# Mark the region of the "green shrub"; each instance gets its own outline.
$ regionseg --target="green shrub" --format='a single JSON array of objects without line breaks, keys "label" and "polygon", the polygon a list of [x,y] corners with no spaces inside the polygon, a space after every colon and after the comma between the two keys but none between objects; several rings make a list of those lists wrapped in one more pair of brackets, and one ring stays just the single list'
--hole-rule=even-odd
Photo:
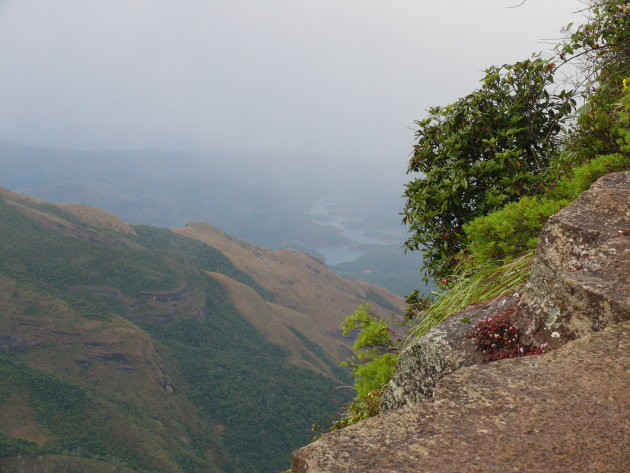
[{"label": "green shrub", "polygon": [[[392,337],[392,333],[386,321],[369,312],[369,304],[359,306],[355,312],[347,317],[342,324],[343,334],[347,336],[352,332],[358,330],[357,338],[352,346],[356,354],[341,364],[341,366],[352,366],[352,374],[357,395],[346,405],[345,409],[330,426],[329,430],[335,430],[348,426],[368,417],[374,416],[380,412],[379,405],[383,390],[393,375],[398,357],[396,344]],[[324,433],[316,424],[312,430],[320,432],[314,438],[318,438]]]},{"label": "green shrub", "polygon": [[502,209],[486,216],[477,218],[465,226],[464,230],[469,240],[466,251],[472,256],[474,262],[478,264],[493,263],[501,263],[535,248],[540,230],[548,218],[568,204],[569,200],[557,200],[534,197],[525,197],[519,201],[508,204]]},{"label": "green shrub", "polygon": [[386,385],[394,374],[396,363],[398,358],[397,354],[391,353],[384,353],[361,365],[357,366],[353,372],[355,379],[354,385],[357,391],[357,398],[362,399],[367,398],[370,392],[381,389]]},{"label": "green shrub", "polygon": [[343,366],[352,366],[352,375],[354,379],[354,385],[359,399],[365,398],[371,391],[382,388],[389,380],[393,374],[397,358],[395,343],[392,339],[392,333],[386,321],[370,313],[368,304],[359,306],[355,312],[347,317],[342,324],[343,333],[346,337],[352,332],[358,330],[357,337],[353,346],[354,356],[342,363]]},{"label": "green shrub", "polygon": [[[535,247],[538,234],[548,217],[560,210],[586,190],[598,179],[608,173],[630,169],[630,89],[626,88],[620,102],[616,104],[612,134],[616,137],[615,146],[619,152],[596,156],[583,164],[568,171],[564,177],[553,183],[543,197],[526,197],[486,216],[477,218],[464,226],[467,239],[466,253],[471,255],[474,262],[478,264],[492,263],[500,264]],[[569,163],[575,156],[573,152],[567,151],[558,156],[555,161]],[[550,172],[557,178],[559,177],[555,169]]]},{"label": "green shrub", "polygon": [[422,175],[406,185],[403,223],[409,224],[411,236],[404,245],[411,250],[423,250],[423,265],[430,276],[442,277],[451,273],[458,262],[458,255],[467,244],[462,226],[477,217],[488,214],[525,195],[540,193],[543,174],[552,156],[559,150],[564,124],[574,109],[575,103],[571,92],[563,91],[553,95],[546,89],[553,83],[554,65],[537,57],[511,65],[492,67],[487,70],[480,89],[448,106],[429,109],[429,117],[417,122],[417,141],[407,172],[416,172]]},{"label": "green shrub", "polygon": [[37,444],[23,439],[12,437],[0,432],[0,458],[4,457],[15,456],[23,454],[32,454],[45,452],[45,449],[40,448]]},{"label": "green shrub", "polygon": [[[624,134],[628,145],[628,91],[627,82],[630,77],[630,13],[627,8],[627,3],[616,0],[587,0],[584,12],[587,20],[580,25],[569,24],[564,30],[567,37],[555,47],[560,60],[564,63],[569,62],[576,66],[582,77],[577,93],[585,99],[575,126],[569,135],[566,145],[567,152],[561,157],[557,171],[565,175],[570,172],[573,166],[583,164],[598,155],[611,154],[622,152]],[[557,182],[562,177],[550,172],[551,182]]]},{"label": "green shrub", "polygon": [[356,397],[346,406],[346,409],[338,419],[334,421],[330,429],[331,431],[340,429],[356,423],[367,418],[380,414],[380,401],[381,401],[384,388],[380,388],[368,392],[367,395],[362,398]]},{"label": "green shrub", "polygon": [[612,172],[630,169],[630,156],[617,153],[598,157],[575,169],[572,176],[564,179],[545,197],[526,197],[486,216],[477,218],[463,227],[468,239],[466,251],[472,257],[474,264],[490,264],[499,265],[535,248],[538,235],[548,218],[566,206],[600,177]]},{"label": "green shrub", "polygon": [[[357,337],[353,345],[356,355],[352,357],[352,360],[356,359],[364,362],[368,362],[378,356],[380,350],[392,348],[393,344],[389,327],[386,321],[377,317],[369,311],[369,304],[359,306],[355,312],[347,317],[341,325],[344,337],[348,335],[353,331],[358,330]],[[352,362],[352,366],[357,366]]]},{"label": "green shrub", "polygon": [[573,200],[586,190],[598,179],[610,173],[620,171],[625,171],[630,169],[630,154],[626,154],[616,153],[612,154],[599,156],[580,167],[576,168],[571,178],[564,179],[559,183],[557,187],[550,192],[550,196],[556,196],[571,200]]}]

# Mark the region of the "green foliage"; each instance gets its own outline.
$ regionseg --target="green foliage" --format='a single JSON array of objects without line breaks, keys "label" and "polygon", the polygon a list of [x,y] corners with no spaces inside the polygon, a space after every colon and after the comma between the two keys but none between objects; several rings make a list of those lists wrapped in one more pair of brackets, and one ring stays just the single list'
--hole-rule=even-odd
[{"label": "green foliage", "polygon": [[369,312],[369,304],[359,306],[355,312],[347,317],[342,324],[343,334],[347,336],[352,332],[359,330],[353,348],[356,354],[341,365],[353,367],[352,374],[357,395],[353,400],[348,403],[345,409],[332,424],[330,431],[342,428],[379,413],[379,407],[382,391],[393,375],[398,357],[396,344],[392,338],[392,333],[386,321],[381,319]]},{"label": "green foliage", "polygon": [[466,245],[462,226],[475,218],[489,213],[523,196],[540,192],[543,173],[554,153],[559,149],[561,131],[576,103],[570,92],[551,93],[546,89],[553,82],[554,66],[538,57],[511,65],[492,67],[487,70],[480,89],[448,106],[429,109],[429,117],[417,122],[417,144],[407,172],[417,172],[423,175],[407,184],[403,223],[408,223],[412,235],[405,244],[411,250],[424,249],[424,266],[432,276],[444,276],[450,273],[458,262],[456,256]]},{"label": "green foliage", "polygon": [[341,326],[345,336],[358,329],[357,337],[353,345],[355,355],[344,363],[353,367],[352,375],[355,379],[354,383],[359,399],[363,399],[370,392],[376,389],[380,389],[390,380],[398,357],[391,351],[395,350],[395,344],[392,338],[392,333],[386,321],[370,313],[368,304],[357,307],[356,311],[345,319]]},{"label": "green foliage", "polygon": [[357,397],[361,400],[366,399],[373,391],[382,389],[389,381],[394,373],[398,355],[393,353],[384,353],[377,356],[363,364],[357,366],[353,371],[353,375],[355,378],[355,387],[357,391]]},{"label": "green foliage", "polygon": [[563,179],[554,190],[550,192],[550,196],[558,196],[572,200],[576,198],[583,192],[589,188],[591,184],[601,177],[612,172],[625,171],[630,169],[630,154],[626,152],[598,156],[585,164],[575,169],[571,177]]},{"label": "green foliage", "polygon": [[573,61],[577,58],[582,58],[584,67],[588,67],[596,75],[612,76],[617,80],[616,73],[620,71],[630,55],[630,11],[626,0],[588,0],[586,9],[587,19],[584,23],[575,27],[572,23],[563,28],[567,36],[556,48],[561,59],[565,61]]},{"label": "green foliage", "polygon": [[52,289],[58,289],[76,285],[103,285],[124,288],[127,293],[136,295],[143,291],[158,291],[176,288],[180,282],[177,273],[165,264],[162,257],[147,250],[124,248],[115,248],[88,242],[56,233],[34,222],[8,205],[0,197],[0,238],[3,243],[0,247],[0,272],[19,281],[27,282],[35,281]]},{"label": "green foliage", "polygon": [[[547,185],[552,189],[556,186],[557,182],[572,174],[575,167],[586,164],[595,157],[607,154],[620,154],[626,157],[630,151],[630,89],[627,85],[629,79],[625,79],[612,83],[608,80],[603,80],[602,84],[592,93],[578,118],[576,126],[569,136],[567,141],[566,150],[555,158],[546,177]],[[630,66],[627,65],[627,77],[630,77]]]},{"label": "green foliage", "polygon": [[505,296],[516,290],[524,284],[529,275],[534,253],[531,251],[498,267],[490,265],[477,265],[459,266],[459,272],[450,275],[449,288],[439,293],[434,293],[435,299],[429,303],[423,300],[414,305],[410,306],[410,316],[416,319],[416,326],[411,329],[407,336],[406,340],[421,336],[444,321],[449,317],[459,312],[469,305],[486,303]]},{"label": "green foliage", "polygon": [[369,310],[369,305],[360,305],[355,312],[347,317],[341,325],[344,336],[349,335],[352,331],[359,330],[353,348],[356,353],[355,358],[361,361],[369,361],[378,356],[380,350],[389,348],[393,346],[389,327],[386,321],[375,316]]},{"label": "green foliage", "polygon": [[503,208],[486,216],[477,218],[464,226],[464,230],[469,240],[466,250],[472,257],[474,262],[478,264],[494,263],[499,264],[535,248],[540,230],[548,218],[559,211],[568,204],[568,200],[557,200],[526,196],[519,201],[508,204]]},{"label": "green foliage", "polygon": [[[576,63],[585,81],[573,91],[550,95],[546,89],[552,82],[557,65],[539,59],[488,70],[481,89],[448,107],[430,109],[428,118],[418,123],[418,142],[408,170],[425,174],[407,185],[404,219],[413,233],[405,245],[411,250],[425,248],[425,266],[433,277],[441,277],[443,286],[450,286],[456,278],[450,273],[463,273],[457,266],[475,264],[497,266],[530,250],[535,246],[537,235],[547,218],[575,198],[598,178],[610,172],[628,169],[630,146],[630,62],[630,14],[626,3],[613,0],[589,0],[586,11],[587,22],[575,28],[570,24],[565,30],[568,36],[556,48],[560,61]],[[574,123],[574,127],[563,134],[564,126],[574,108],[576,95],[582,95],[586,101]]]},{"label": "green foliage", "polygon": [[179,259],[183,259],[183,264],[187,266],[194,266],[206,271],[217,272],[223,274],[252,288],[266,300],[274,302],[274,295],[259,285],[252,276],[237,269],[227,257],[220,251],[200,241],[175,233],[171,229],[153,227],[138,224],[134,228],[138,235],[133,239],[144,247],[167,252]]},{"label": "green foliage", "polygon": [[[444,264],[448,260],[435,259],[440,265],[436,274],[443,276],[442,285],[449,288],[430,301],[414,292],[408,297],[408,315],[417,317],[417,325],[409,336],[420,336],[468,305],[487,302],[505,295],[521,286],[528,276],[538,235],[548,217],[567,205],[599,178],[611,172],[630,170],[630,101],[628,53],[629,18],[626,8],[620,8],[619,2],[592,1],[590,22],[580,27],[566,42],[559,46],[562,59],[569,60],[568,54],[587,59],[583,72],[591,74],[588,87],[581,92],[589,99],[581,109],[574,128],[568,132],[565,148],[549,155],[548,166],[535,179],[539,182],[538,195],[525,197],[506,204],[507,198],[491,212],[477,216],[463,225],[463,231],[466,237],[452,257],[457,262],[457,266]],[[478,139],[484,141],[483,133],[478,133]]]},{"label": "green foliage", "polygon": [[630,169],[630,155],[618,153],[600,156],[573,170],[573,174],[561,180],[551,192],[541,197],[526,197],[484,217],[480,217],[465,225],[464,230],[468,238],[466,252],[471,255],[475,264],[486,265],[499,265],[535,248],[539,233],[547,219],[567,205],[599,178],[609,173]]},{"label": "green foliage", "polygon": [[[201,281],[205,290],[208,316],[201,319],[183,319],[166,326],[146,323],[142,326],[171,351],[190,386],[190,399],[201,411],[204,417],[224,426],[224,442],[238,461],[238,467],[252,473],[282,470],[288,461],[290,451],[303,445],[313,422],[321,422],[333,416],[338,406],[350,397],[346,391],[334,389],[338,383],[317,373],[288,364],[286,349],[268,342],[246,321],[232,307],[218,282],[208,277]],[[223,465],[230,472],[235,465]]]},{"label": "green foliage", "polygon": [[44,447],[28,445],[19,440],[15,443],[5,443],[0,437],[0,443],[7,451],[8,456],[16,448],[20,449],[19,453],[50,452],[71,455],[117,457],[128,465],[143,469],[147,468],[135,451],[122,444],[124,440],[116,439],[104,429],[98,427],[102,420],[99,416],[106,410],[98,411],[104,407],[87,391],[57,376],[35,370],[22,363],[11,360],[7,355],[0,355],[0,394],[17,390],[27,398],[38,422],[55,435],[56,439]]},{"label": "green foliage", "polygon": [[[288,363],[286,349],[266,341],[233,307],[220,283],[204,272],[209,270],[222,273],[251,286],[269,300],[274,296],[260,288],[250,276],[240,272],[219,250],[163,229],[136,227],[137,237],[129,238],[135,248],[113,247],[60,234],[33,221],[0,198],[0,275],[63,303],[71,308],[63,322],[74,323],[77,317],[85,317],[112,325],[123,316],[155,310],[155,304],[145,292],[170,291],[184,287],[203,298],[203,317],[177,320],[169,325],[143,324],[144,328],[160,343],[155,343],[170,364],[169,372],[185,377],[175,395],[190,400],[188,416],[194,419],[202,412],[204,421],[225,428],[220,436],[209,427],[203,432],[190,432],[190,445],[171,443],[169,452],[159,451],[160,459],[148,459],[148,449],[164,446],[148,433],[141,444],[136,443],[147,425],[155,425],[142,409],[112,400],[57,377],[38,372],[23,365],[0,364],[0,397],[19,388],[27,396],[39,423],[54,434],[46,448],[54,453],[113,458],[140,471],[154,470],[165,460],[187,472],[216,471],[206,452],[218,442],[223,442],[231,457],[217,460],[228,471],[266,472],[279,470],[287,463],[290,451],[306,443],[311,424],[333,416],[339,405],[352,398],[348,391],[335,389],[340,382]],[[326,358],[320,348],[302,335],[301,339],[314,356],[323,359],[340,379],[349,380],[348,375]],[[45,305],[24,304],[30,313],[48,315]],[[118,290],[95,294],[79,286],[106,286]],[[117,425],[128,425],[132,433],[126,438],[113,430]],[[9,452],[23,445],[0,440],[0,447]],[[185,422],[176,411],[172,419]]]},{"label": "green foliage", "polygon": [[58,377],[39,372],[30,368],[25,365],[11,360],[5,355],[0,355],[0,388],[18,387],[28,394],[29,403],[34,410],[37,420],[53,432],[61,435],[76,434],[78,426],[86,422],[90,411],[88,399],[86,392]]},{"label": "green foliage", "polygon": [[370,390],[364,397],[357,397],[347,404],[345,410],[338,419],[334,421],[330,429],[331,431],[340,429],[356,423],[367,418],[380,414],[380,404],[384,388],[382,388]]},{"label": "green foliage", "polygon": [[567,141],[567,151],[558,162],[556,173],[549,174],[552,180],[559,180],[558,173],[568,173],[575,164],[583,164],[597,155],[619,153],[624,143],[628,145],[628,97],[627,82],[630,77],[630,13],[627,2],[616,0],[588,0],[586,11],[587,21],[577,27],[571,24],[565,28],[566,38],[556,48],[561,60],[575,64],[582,75],[583,84],[578,84],[578,89],[585,100],[575,127]]},{"label": "green foliage", "polygon": [[599,178],[611,172],[630,170],[630,155],[613,154],[600,156],[573,170],[573,174],[565,178],[547,195],[539,197],[526,197],[486,216],[477,218],[465,226],[468,243],[466,250],[471,258],[459,267],[459,272],[450,275],[446,282],[450,289],[439,294],[432,304],[426,305],[426,301],[413,298],[409,299],[409,311],[420,320],[413,335],[421,335],[437,325],[449,316],[456,313],[468,305],[491,300],[505,295],[521,286],[528,276],[539,233],[548,217],[567,205]]}]

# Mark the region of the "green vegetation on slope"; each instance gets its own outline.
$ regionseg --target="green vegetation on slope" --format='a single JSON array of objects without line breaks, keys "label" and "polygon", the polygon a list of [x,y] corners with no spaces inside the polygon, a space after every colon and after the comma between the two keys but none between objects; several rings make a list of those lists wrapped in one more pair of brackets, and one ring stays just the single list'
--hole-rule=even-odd
[{"label": "green vegetation on slope", "polygon": [[98,245],[56,233],[29,219],[0,199],[0,233],[3,243],[0,248],[0,272],[19,281],[35,282],[59,289],[77,285],[100,285],[124,288],[129,294],[138,295],[144,291],[161,291],[175,288],[181,280],[177,272],[158,255],[149,251]]},{"label": "green vegetation on slope", "polygon": [[[138,471],[153,470],[141,457],[136,450],[127,446],[124,439],[111,432],[105,417],[112,411],[102,404],[104,400],[58,376],[47,374],[12,360],[6,355],[0,355],[0,391],[5,399],[16,392],[27,399],[35,414],[35,420],[54,435],[55,440],[43,446],[4,435],[0,436],[0,456],[12,456],[17,454],[42,453],[64,453],[70,455],[91,457],[108,459],[112,457]],[[119,421],[125,421],[124,416],[117,416]]]},{"label": "green vegetation on slope", "polygon": [[[64,235],[29,217],[29,210],[17,208],[0,198],[0,277],[12,288],[7,313],[0,313],[0,323],[10,324],[23,334],[14,350],[9,343],[3,354],[0,340],[0,389],[7,408],[24,398],[33,415],[23,421],[45,438],[35,442],[12,436],[0,426],[0,456],[35,453],[86,457],[139,471],[186,473],[224,471],[260,473],[279,470],[287,464],[289,452],[306,441],[312,423],[331,417],[348,397],[345,391],[335,390],[336,382],[322,375],[287,363],[288,350],[266,341],[233,307],[220,284],[205,271],[221,272],[253,288],[269,301],[274,298],[248,275],[236,269],[221,252],[202,243],[158,228],[136,227],[137,237],[110,234],[115,246],[88,241],[64,228]],[[165,376],[178,380],[172,394],[156,384],[156,370],[167,370]],[[88,326],[96,341],[87,343],[71,337],[80,332]],[[138,344],[154,343],[158,354],[147,353],[149,345],[136,354]],[[53,206],[56,217],[65,218],[65,213]],[[55,308],[38,300],[54,302],[64,309]],[[33,301],[25,300],[22,293],[37,296]],[[165,410],[165,395],[173,410]],[[313,356],[322,357],[314,347],[310,347]],[[48,210],[38,203],[38,211]]]},{"label": "green vegetation on slope", "polygon": [[134,227],[138,236],[133,239],[145,247],[152,249],[170,251],[174,254],[184,259],[184,264],[188,266],[194,266],[206,271],[221,273],[252,288],[266,300],[273,302],[274,295],[260,286],[251,276],[237,269],[223,253],[201,242],[173,232],[168,229],[139,225]]},{"label": "green vegetation on slope", "polygon": [[314,425],[314,430],[319,432],[316,438],[324,434],[326,430],[337,430],[353,424],[368,417],[374,416],[380,412],[380,399],[385,386],[394,373],[398,356],[397,352],[399,341],[394,339],[393,334],[386,321],[376,316],[369,311],[369,305],[358,306],[356,311],[345,319],[342,325],[344,335],[348,335],[352,332],[358,332],[353,348],[355,354],[342,363],[343,366],[351,366],[356,396],[346,404],[345,408],[329,426],[322,428],[318,425]]},{"label": "green vegetation on slope", "polygon": [[0,458],[5,457],[37,453],[41,451],[40,447],[36,443],[17,438],[11,437],[0,432]]},{"label": "green vegetation on slope", "polygon": [[347,394],[333,390],[338,383],[310,371],[286,364],[287,350],[267,342],[227,302],[219,283],[209,278],[199,278],[207,294],[208,313],[214,315],[200,320],[183,319],[166,326],[148,323],[141,324],[151,334],[170,349],[190,384],[191,400],[200,407],[204,415],[225,426],[224,440],[235,457],[236,465],[251,472],[277,471],[287,463],[288,452],[307,441],[307,434],[313,421],[329,418],[337,412],[337,406],[347,399]]}]

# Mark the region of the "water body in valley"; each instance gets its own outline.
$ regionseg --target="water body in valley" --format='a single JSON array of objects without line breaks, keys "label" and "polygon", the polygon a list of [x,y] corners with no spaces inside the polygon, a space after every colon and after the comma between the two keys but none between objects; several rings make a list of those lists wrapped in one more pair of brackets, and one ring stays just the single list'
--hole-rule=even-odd
[{"label": "water body in valley", "polygon": [[402,242],[404,237],[401,231],[397,233],[388,228],[375,228],[364,220],[343,215],[334,199],[328,198],[324,198],[314,201],[309,214],[322,224],[333,227],[338,230],[339,234],[352,241],[349,245],[330,247],[317,247],[317,251],[325,256],[326,264],[331,265],[353,261],[372,249]]}]

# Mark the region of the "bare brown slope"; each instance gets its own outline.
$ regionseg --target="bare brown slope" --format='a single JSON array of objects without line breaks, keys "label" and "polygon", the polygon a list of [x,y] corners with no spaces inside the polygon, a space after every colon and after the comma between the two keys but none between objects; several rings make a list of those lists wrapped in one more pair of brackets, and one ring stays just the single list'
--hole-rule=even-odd
[{"label": "bare brown slope", "polygon": [[315,371],[329,377],[334,377],[329,365],[309,350],[290,328],[297,330],[318,346],[329,360],[339,360],[347,354],[343,344],[322,333],[316,323],[307,316],[296,311],[265,301],[251,288],[224,275],[217,273],[208,273],[214,278],[218,280],[222,285],[234,307],[270,342],[287,348],[291,353],[287,360],[291,364]]},{"label": "bare brown slope", "polygon": [[381,287],[366,283],[343,279],[317,260],[303,253],[288,249],[276,251],[251,245],[230,236],[206,223],[192,222],[175,232],[206,243],[223,252],[237,268],[249,274],[263,287],[276,295],[275,303],[306,315],[328,334],[338,336],[340,322],[360,304],[370,303],[373,312],[384,317],[391,315],[391,311],[370,300],[380,298],[399,308],[403,306],[402,298]]},{"label": "bare brown slope", "polygon": [[[132,227],[119,218],[109,213],[97,208],[91,206],[79,204],[65,204],[51,203],[29,196],[11,191],[0,186],[0,196],[5,198],[7,203],[18,206],[24,209],[24,206],[47,206],[59,209],[71,215],[82,223],[103,230],[107,230],[125,235],[133,235],[137,232]],[[53,220],[53,216],[48,213],[42,212],[38,212],[40,218],[46,217]]]}]

